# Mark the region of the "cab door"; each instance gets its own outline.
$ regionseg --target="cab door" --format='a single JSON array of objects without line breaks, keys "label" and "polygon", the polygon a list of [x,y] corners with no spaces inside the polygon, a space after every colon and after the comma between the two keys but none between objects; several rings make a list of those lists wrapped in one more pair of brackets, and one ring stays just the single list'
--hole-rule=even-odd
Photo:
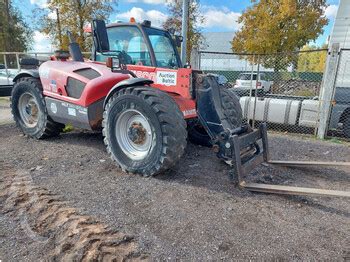
[{"label": "cab door", "polygon": [[128,65],[153,66],[153,64],[149,49],[146,41],[140,29],[136,26],[128,25],[123,26],[116,26],[107,28],[108,39],[110,48],[110,51],[105,53],[96,53],[95,61],[104,62],[108,56],[119,56],[124,63]]}]

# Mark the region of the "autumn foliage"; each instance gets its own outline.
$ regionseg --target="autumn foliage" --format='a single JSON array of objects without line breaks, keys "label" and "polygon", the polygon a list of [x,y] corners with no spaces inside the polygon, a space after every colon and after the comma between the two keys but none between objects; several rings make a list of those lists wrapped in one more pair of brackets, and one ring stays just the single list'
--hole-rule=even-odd
[{"label": "autumn foliage", "polygon": [[[328,21],[324,14],[327,5],[325,0],[314,1],[298,0],[261,0],[259,1],[253,0],[253,5],[246,10],[239,19],[239,23],[243,26],[236,34],[232,42],[232,48],[234,52],[262,54],[268,54],[298,51],[309,42],[316,39],[323,31],[324,26],[327,25]],[[292,63],[296,55],[284,55],[284,60],[276,59],[276,56],[261,56],[260,61],[266,67],[273,68],[277,71],[287,67]]]},{"label": "autumn foliage", "polygon": [[68,30],[72,32],[83,51],[91,51],[91,38],[89,42],[84,32],[84,28],[90,25],[91,21],[94,19],[101,19],[106,20],[112,12],[116,2],[113,0],[51,0],[47,2],[47,9],[37,10],[37,16],[40,17],[38,23],[40,31],[50,36],[51,39],[56,46],[60,49],[68,50],[69,41],[66,32]]}]

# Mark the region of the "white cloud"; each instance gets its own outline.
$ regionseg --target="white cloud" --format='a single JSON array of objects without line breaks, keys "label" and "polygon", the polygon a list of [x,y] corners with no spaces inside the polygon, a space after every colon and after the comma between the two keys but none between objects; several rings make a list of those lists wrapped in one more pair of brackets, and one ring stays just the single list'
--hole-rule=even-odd
[{"label": "white cloud", "polygon": [[57,15],[56,12],[49,12],[48,15],[49,18],[53,20],[56,20],[57,19]]},{"label": "white cloud", "polygon": [[42,8],[46,8],[47,6],[47,0],[30,0],[30,3],[34,5],[36,5]]},{"label": "white cloud", "polygon": [[229,9],[222,7],[224,8],[218,8],[210,6],[205,6],[201,9],[203,9],[202,13],[204,17],[205,21],[204,22],[201,26],[207,28],[218,27],[235,31],[239,29],[241,26],[237,21],[241,14],[236,12],[230,11]]},{"label": "white cloud", "polygon": [[35,42],[40,42],[44,40],[44,39],[48,37],[42,33],[38,31],[36,31],[35,30],[34,35],[33,37]]},{"label": "white cloud", "polygon": [[52,45],[50,40],[48,36],[38,31],[35,31],[34,34],[33,38],[34,40],[33,51],[42,52],[51,52],[52,50]]},{"label": "white cloud", "polygon": [[338,6],[339,5],[330,5],[326,8],[325,13],[326,17],[331,18],[335,18],[337,14]]},{"label": "white cloud", "polygon": [[135,18],[137,22],[141,22],[144,20],[150,20],[152,23],[152,25],[160,27],[166,20],[168,16],[165,14],[157,10],[153,10],[145,11],[141,8],[134,7],[128,11],[125,12],[117,15],[116,18],[117,20],[128,21],[131,17]]}]

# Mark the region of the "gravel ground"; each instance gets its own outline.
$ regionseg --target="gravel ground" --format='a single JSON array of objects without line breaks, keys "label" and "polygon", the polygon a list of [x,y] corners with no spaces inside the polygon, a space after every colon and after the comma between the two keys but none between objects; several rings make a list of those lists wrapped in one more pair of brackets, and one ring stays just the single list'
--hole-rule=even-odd
[{"label": "gravel ground", "polygon": [[[0,193],[0,261],[33,261],[49,259],[67,260],[78,253],[78,259],[108,258],[117,252],[116,259],[185,260],[325,260],[350,261],[350,199],[319,197],[296,197],[251,193],[234,187],[227,175],[229,168],[217,158],[210,149],[189,144],[183,158],[173,169],[155,178],[148,178],[122,173],[107,156],[101,134],[79,131],[64,134],[57,138],[39,141],[27,138],[13,125],[2,125],[0,129],[1,148],[0,153]],[[350,191],[349,176],[345,169],[324,168],[294,169],[261,166],[252,172],[247,180],[292,185],[313,186]],[[269,135],[272,159],[350,161],[350,145],[317,141],[297,136],[275,135]],[[120,239],[114,242],[110,239]]]},{"label": "gravel ground", "polygon": [[13,120],[10,107],[10,98],[8,97],[0,97],[0,125],[3,124],[8,124],[13,123]]}]

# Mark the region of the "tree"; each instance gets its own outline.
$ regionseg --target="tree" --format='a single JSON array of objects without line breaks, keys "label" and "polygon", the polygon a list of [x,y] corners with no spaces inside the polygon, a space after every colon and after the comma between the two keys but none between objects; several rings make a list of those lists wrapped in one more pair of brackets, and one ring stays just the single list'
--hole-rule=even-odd
[{"label": "tree", "polygon": [[[267,54],[297,51],[310,41],[316,39],[323,31],[324,26],[327,25],[328,21],[324,14],[327,5],[325,0],[314,1],[304,0],[295,1],[285,0],[262,0],[258,2],[257,0],[252,0],[253,5],[246,10],[238,20],[243,26],[236,34],[232,42],[232,48],[235,52],[250,53]],[[261,57],[261,61],[265,67],[273,68],[277,71],[288,67],[295,60],[295,55],[292,54],[279,57],[275,55]]]},{"label": "tree", "polygon": [[[327,56],[327,51],[317,51],[315,52],[303,52],[299,54],[298,62],[297,71],[302,72],[324,72]],[[314,50],[318,48],[315,46],[306,45],[301,50],[301,51],[305,51]],[[323,45],[321,49],[327,49],[327,45]]]},{"label": "tree", "polygon": [[[205,18],[201,14],[199,8],[199,1],[195,0],[189,2],[189,22],[187,34],[187,47],[186,45],[187,53],[187,58],[189,62],[191,51],[194,47],[198,47],[202,41],[202,36],[198,25],[202,24]],[[182,9],[183,1],[169,1],[168,6],[168,10],[170,14],[169,18],[163,23],[163,28],[167,30],[172,31],[176,34],[180,35],[182,27]]]},{"label": "tree", "polygon": [[91,38],[89,42],[84,33],[84,28],[90,24],[93,19],[100,19],[107,20],[114,9],[116,5],[116,2],[112,0],[49,0],[45,9],[37,9],[35,14],[40,16],[39,29],[42,32],[50,36],[53,43],[60,49],[68,50],[69,41],[66,33],[67,30],[71,31],[77,42],[79,44],[83,51],[90,51],[91,43]]},{"label": "tree", "polygon": [[0,0],[0,52],[21,52],[26,51],[30,48],[33,41],[33,32],[31,28],[27,25],[18,9],[14,7],[11,0]]}]

